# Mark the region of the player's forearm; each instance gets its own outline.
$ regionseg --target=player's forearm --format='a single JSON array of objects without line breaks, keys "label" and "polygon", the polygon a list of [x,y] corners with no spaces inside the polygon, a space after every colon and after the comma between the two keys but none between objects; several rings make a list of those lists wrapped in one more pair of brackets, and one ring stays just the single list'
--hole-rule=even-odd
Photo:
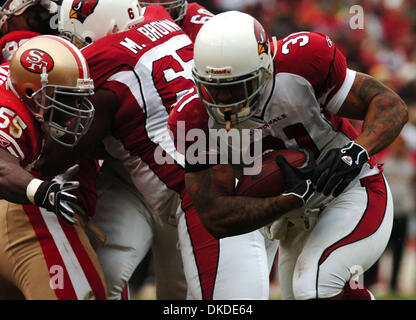
[{"label": "player's forearm", "polygon": [[352,90],[355,96],[359,98],[360,102],[367,106],[361,134],[355,141],[367,150],[370,156],[376,154],[390,145],[399,134],[404,125],[408,119],[408,114],[407,107],[403,100],[393,91],[375,79],[367,75],[359,74]]},{"label": "player's forearm", "polygon": [[355,141],[366,149],[370,156],[380,152],[393,142],[400,133],[403,127],[408,120],[407,108],[405,104],[397,95],[391,93],[388,93],[375,97],[370,106],[369,111],[365,119],[361,133]]},{"label": "player's forearm", "polygon": [[8,163],[0,160],[0,198],[11,202],[23,204],[29,204],[30,202],[26,194],[27,187],[30,182],[34,177],[28,172],[19,166],[12,163]]},{"label": "player's forearm", "polygon": [[187,190],[202,222],[206,229],[216,238],[223,238],[253,231],[272,222],[285,213],[302,206],[302,201],[294,196],[281,196],[266,198],[254,198],[235,195],[235,181],[233,169],[230,165],[217,165],[208,169],[196,172],[187,172],[185,175],[185,182]]},{"label": "player's forearm", "polygon": [[201,212],[200,216],[203,223],[211,234],[217,238],[221,238],[233,236],[253,231],[258,229],[272,222],[284,214],[303,205],[302,202],[297,198],[293,196],[280,196],[269,198],[255,198],[235,196],[223,196],[217,198],[211,210],[207,210],[196,205],[197,212]]}]

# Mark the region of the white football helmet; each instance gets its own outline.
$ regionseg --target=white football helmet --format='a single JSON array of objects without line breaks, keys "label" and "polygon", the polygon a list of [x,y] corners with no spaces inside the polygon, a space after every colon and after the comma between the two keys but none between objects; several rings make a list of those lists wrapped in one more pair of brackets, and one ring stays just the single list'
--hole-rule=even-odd
[{"label": "white football helmet", "polygon": [[261,24],[255,19],[249,15],[238,11],[229,11],[215,16],[200,29],[194,44],[194,57],[195,65],[193,69],[193,75],[197,85],[198,92],[210,115],[220,124],[226,124],[227,128],[232,124],[236,124],[246,120],[255,114],[259,106],[259,100],[273,72],[273,59],[268,38]]},{"label": "white football helmet", "polygon": [[56,13],[58,8],[57,4],[53,1],[49,0],[4,0],[0,2],[2,4],[0,7],[0,29],[10,16],[22,14],[28,7],[35,5],[39,3],[40,4],[51,13]]},{"label": "white football helmet", "polygon": [[87,131],[92,121],[94,114],[94,108],[88,97],[94,93],[94,85],[89,73],[87,62],[79,50],[70,42],[55,36],[46,35],[32,38],[19,47],[11,60],[7,87],[19,97],[48,132],[52,139],[66,146],[74,146]]},{"label": "white football helmet", "polygon": [[143,1],[139,0],[139,1],[142,6],[153,5],[160,5],[166,7],[166,8],[173,20],[177,22],[183,19],[186,13],[187,7],[187,1],[185,0],[164,0],[166,1],[158,0],[153,0]]},{"label": "white football helmet", "polygon": [[144,19],[142,15],[140,6],[138,0],[63,0],[60,11],[58,26],[59,31],[62,37],[68,39],[80,48],[97,40],[105,36],[134,28],[138,26]]}]

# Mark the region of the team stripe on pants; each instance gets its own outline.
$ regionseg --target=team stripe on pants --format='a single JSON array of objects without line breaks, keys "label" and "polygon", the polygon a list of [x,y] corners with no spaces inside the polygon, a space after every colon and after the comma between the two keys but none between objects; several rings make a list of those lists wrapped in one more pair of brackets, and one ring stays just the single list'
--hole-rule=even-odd
[{"label": "team stripe on pants", "polygon": [[344,246],[363,239],[370,236],[378,230],[385,216],[387,204],[387,192],[385,182],[382,174],[368,177],[361,179],[361,185],[367,190],[367,207],[365,210],[361,219],[353,231],[345,237],[327,248],[323,253],[319,261],[319,265],[321,265],[333,251],[342,246]]},{"label": "team stripe on pants", "polygon": [[203,300],[212,300],[214,291],[219,259],[219,240],[215,239],[204,227],[201,222],[195,208],[192,207],[185,211],[187,227],[194,253],[199,276]]},{"label": "team stripe on pants", "polygon": [[32,205],[24,205],[24,209],[39,241],[48,268],[53,278],[56,270],[63,270],[63,286],[52,286],[58,299],[70,300],[89,299],[92,292],[96,299],[105,299],[105,290],[102,282],[95,267],[87,254],[74,226],[60,221],[54,213],[45,210]]}]

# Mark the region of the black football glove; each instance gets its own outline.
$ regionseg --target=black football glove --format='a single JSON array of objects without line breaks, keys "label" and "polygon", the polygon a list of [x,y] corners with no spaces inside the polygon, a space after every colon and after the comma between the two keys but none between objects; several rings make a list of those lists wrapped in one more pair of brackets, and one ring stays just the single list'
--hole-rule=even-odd
[{"label": "black football glove", "polygon": [[317,173],[317,165],[314,156],[312,152],[308,150],[304,150],[306,153],[307,157],[306,161],[307,165],[301,168],[297,168],[288,163],[286,159],[281,155],[276,156],[276,162],[282,171],[284,176],[284,182],[285,190],[282,195],[293,195],[302,200],[303,204],[306,204],[310,198],[311,198],[315,191],[313,186],[312,179]]},{"label": "black football glove", "polygon": [[369,159],[369,155],[365,149],[353,141],[350,142],[342,148],[331,149],[318,164],[319,173],[316,178],[316,191],[327,196],[331,194],[335,197],[339,196],[351,182],[360,172],[362,167]]},{"label": "black football glove", "polygon": [[42,207],[49,211],[53,212],[63,218],[67,222],[74,225],[74,210],[70,207],[68,203],[77,203],[77,197],[71,194],[68,191],[75,189],[79,187],[79,182],[75,181],[70,181],[62,183],[54,181],[43,181],[39,186],[36,191],[34,195],[34,202],[37,206]]}]

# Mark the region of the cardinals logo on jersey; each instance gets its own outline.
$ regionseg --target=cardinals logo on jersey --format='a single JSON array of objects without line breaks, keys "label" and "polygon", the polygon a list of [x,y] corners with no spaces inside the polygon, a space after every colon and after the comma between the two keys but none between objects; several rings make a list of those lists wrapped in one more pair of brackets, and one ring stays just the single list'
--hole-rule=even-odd
[{"label": "cardinals logo on jersey", "polygon": [[21,56],[20,61],[23,67],[27,70],[31,72],[41,74],[45,68],[47,72],[51,71],[54,66],[54,62],[52,58],[49,54],[42,50],[38,49],[29,49],[24,52]]},{"label": "cardinals logo on jersey", "polygon": [[72,7],[70,13],[70,18],[72,19],[76,19],[83,23],[87,17],[93,13],[97,5],[99,0],[74,0],[72,4]]},{"label": "cardinals logo on jersey", "polygon": [[259,55],[263,54],[268,52],[268,42],[266,34],[261,24],[256,20],[255,19],[255,24],[254,26],[255,30],[255,34],[258,45],[258,51]]}]

